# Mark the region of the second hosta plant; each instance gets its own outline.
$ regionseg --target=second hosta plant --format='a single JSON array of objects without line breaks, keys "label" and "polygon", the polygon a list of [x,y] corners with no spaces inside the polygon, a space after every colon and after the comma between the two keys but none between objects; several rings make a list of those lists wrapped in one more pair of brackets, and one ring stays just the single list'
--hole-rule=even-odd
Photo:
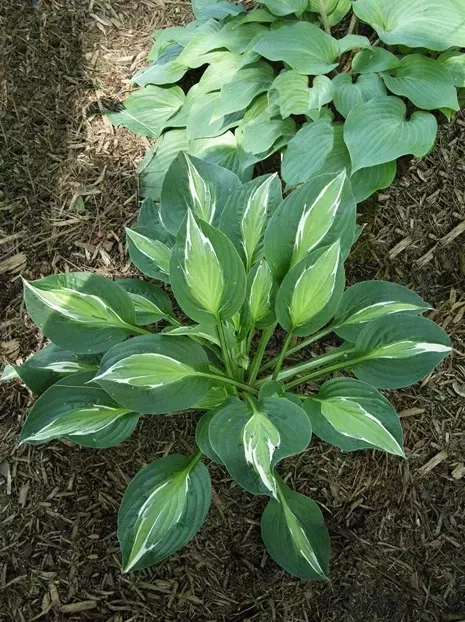
[{"label": "second hosta plant", "polygon": [[[185,545],[201,526],[210,507],[211,491],[208,463],[215,461],[246,491],[269,498],[261,520],[262,539],[272,558],[287,571],[302,578],[323,579],[327,576],[330,553],[328,532],[316,502],[288,486],[282,459],[306,451],[313,435],[345,451],[372,449],[404,457],[402,427],[394,408],[379,390],[406,387],[428,374],[450,351],[450,339],[438,325],[421,315],[430,308],[419,296],[402,286],[380,281],[362,282],[345,289],[344,262],[357,236],[355,202],[346,173],[317,176],[282,200],[280,180],[273,174],[242,184],[233,172],[181,154],[172,164],[164,182],[161,206],[145,201],[136,228],[126,230],[132,262],[150,279],[133,278],[113,281],[97,275],[80,273],[56,275],[25,283],[25,300],[29,313],[51,343],[22,366],[8,369],[6,377],[17,375],[40,396],[27,416],[20,442],[37,444],[61,437],[92,448],[115,446],[133,433],[141,415],[151,417],[189,410],[198,418],[195,442],[199,448],[190,455],[166,455],[145,466],[132,480],[122,500],[117,524],[124,572],[152,566]],[[317,342],[334,332],[340,345],[328,350]],[[152,279],[169,283],[178,307],[174,311],[171,298]]]}]

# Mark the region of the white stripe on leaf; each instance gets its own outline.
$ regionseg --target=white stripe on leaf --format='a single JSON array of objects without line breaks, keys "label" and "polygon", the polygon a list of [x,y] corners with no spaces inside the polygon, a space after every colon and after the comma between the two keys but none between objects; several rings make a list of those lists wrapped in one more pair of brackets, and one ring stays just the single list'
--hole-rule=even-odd
[{"label": "white stripe on leaf", "polygon": [[442,344],[422,342],[415,342],[407,340],[403,340],[398,342],[384,345],[382,345],[369,353],[369,358],[378,358],[401,359],[410,358],[421,354],[430,353],[447,353],[451,351],[451,347]]},{"label": "white stripe on leaf", "polygon": [[325,578],[325,574],[302,526],[300,522],[287,505],[284,499],[281,499],[283,506],[287,526],[294,546],[297,553],[301,555],[305,560],[317,573]]},{"label": "white stripe on leaf", "polygon": [[379,317],[396,313],[410,311],[424,311],[426,308],[409,303],[404,303],[396,301],[384,301],[382,302],[376,303],[357,311],[352,315],[343,321],[343,325],[350,325],[364,323],[371,321]]},{"label": "white stripe on leaf", "polygon": [[267,212],[271,185],[277,176],[275,174],[264,181],[249,197],[243,213],[240,225],[241,226],[242,244],[245,253],[247,269],[252,266],[255,254],[261,240],[262,236],[267,220],[268,213]]},{"label": "white stripe on leaf", "polygon": [[126,233],[130,239],[134,244],[138,251],[151,261],[153,261],[160,270],[167,275],[169,275],[169,266],[171,254],[171,248],[170,248],[159,240],[153,240],[131,229],[126,228]]},{"label": "white stripe on leaf", "polygon": [[272,422],[268,419],[266,415],[254,409],[254,413],[245,425],[242,434],[242,441],[244,448],[244,453],[247,464],[251,466],[258,475],[263,485],[272,493],[273,497],[277,498],[277,483],[273,473],[272,462],[275,451],[279,446],[281,441],[279,432]]},{"label": "white stripe on leaf", "polygon": [[252,318],[255,323],[259,322],[269,314],[271,309],[271,293],[273,285],[273,277],[268,263],[262,259],[254,275],[250,290],[249,301],[249,305]]},{"label": "white stripe on leaf", "polygon": [[186,161],[188,172],[188,184],[189,190],[192,200],[192,209],[197,216],[209,224],[212,224],[217,209],[216,202],[216,197],[212,193],[213,187],[209,187],[200,174],[189,157],[186,155]]}]

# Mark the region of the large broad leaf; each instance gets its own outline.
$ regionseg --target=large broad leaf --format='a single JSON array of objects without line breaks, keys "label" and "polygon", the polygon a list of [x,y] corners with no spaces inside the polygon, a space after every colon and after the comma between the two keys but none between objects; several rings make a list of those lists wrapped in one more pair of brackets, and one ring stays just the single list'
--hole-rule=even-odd
[{"label": "large broad leaf", "polygon": [[339,52],[340,55],[352,50],[359,49],[371,49],[371,44],[368,38],[360,35],[348,34],[338,40]]},{"label": "large broad leaf", "polygon": [[192,5],[192,11],[197,19],[213,18],[220,20],[230,15],[237,15],[245,10],[242,5],[229,2],[226,0],[193,0]]},{"label": "large broad leaf", "polygon": [[148,335],[134,338],[113,348],[103,357],[100,369],[95,379],[117,402],[139,413],[154,414],[162,414],[190,408],[204,396],[213,382],[202,375],[208,372],[209,364],[208,358],[203,348],[192,340],[184,337],[174,337],[162,335]]},{"label": "large broad leaf", "polygon": [[267,262],[263,259],[254,266],[248,275],[247,292],[246,298],[247,304],[247,310],[251,321],[251,325],[260,328],[265,328],[272,325],[276,320],[276,316],[274,306],[278,285]]},{"label": "large broad leaf", "polygon": [[378,73],[397,68],[400,64],[399,58],[392,53],[385,49],[380,47],[372,47],[374,48],[362,50],[355,55],[352,64],[352,71],[355,73],[365,74]]},{"label": "large broad leaf", "polygon": [[300,407],[284,398],[272,397],[257,401],[243,402],[236,398],[231,398],[218,410],[209,423],[209,440],[214,451],[225,465],[229,473],[243,488],[255,494],[265,494],[278,498],[278,485],[274,473],[274,466],[284,458],[301,452],[307,447],[311,437],[311,428],[308,417]]},{"label": "large broad leaf", "polygon": [[253,49],[262,56],[273,61],[282,61],[298,72],[303,74],[316,75],[328,73],[337,66],[336,60],[339,53],[339,49],[336,39],[327,34],[315,25],[308,22],[296,22],[284,23],[278,28],[265,33]]},{"label": "large broad leaf", "polygon": [[327,76],[321,75],[315,77],[313,80],[312,86],[309,90],[308,95],[309,95],[308,106],[308,114],[314,113],[318,113],[325,104],[329,103],[333,100],[334,92],[334,86],[331,80]]},{"label": "large broad leaf", "polygon": [[35,444],[46,442],[56,438],[64,438],[85,446],[103,448],[119,444],[131,434],[137,423],[139,415],[115,402],[104,390],[91,382],[95,372],[83,372],[61,380],[47,390],[35,403],[29,413],[21,433],[20,441]]},{"label": "large broad leaf", "polygon": [[292,490],[279,479],[279,501],[270,499],[261,519],[261,534],[265,545],[272,558],[289,573],[304,579],[320,580],[325,579],[328,572],[330,549],[329,535],[325,526],[322,514],[316,503],[307,497]]},{"label": "large broad leaf", "polygon": [[185,96],[181,88],[177,86],[165,88],[150,85],[130,95],[124,103],[126,107],[120,112],[107,113],[107,116],[113,125],[117,126],[122,125],[137,134],[151,138],[157,138],[166,125],[168,120],[180,109],[184,102]]},{"label": "large broad leaf", "polygon": [[291,115],[301,115],[307,112],[309,105],[309,98],[308,77],[293,70],[284,70],[276,77],[271,86],[269,93],[270,100],[274,103],[279,106],[282,118],[286,118]]},{"label": "large broad leaf", "polygon": [[149,197],[156,201],[160,201],[162,185],[165,175],[171,163],[180,151],[189,151],[189,143],[185,129],[172,130],[165,133],[158,139],[155,148],[157,153],[150,152],[139,168],[141,188],[141,193],[143,197]]},{"label": "large broad leaf", "polygon": [[191,142],[189,150],[191,154],[204,160],[226,168],[232,171],[238,176],[242,183],[249,181],[252,177],[254,164],[260,160],[260,158],[247,153],[243,150],[242,146],[236,135],[229,131],[221,136],[209,139],[199,139]]},{"label": "large broad leaf", "polygon": [[141,470],[131,481],[124,495],[118,516],[118,536],[122,553],[124,572],[148,567],[164,559],[189,542],[198,530],[204,521],[211,502],[211,485],[208,470],[201,462],[194,462],[181,455],[171,455],[153,462]]},{"label": "large broad leaf", "polygon": [[356,284],[345,291],[334,319],[335,331],[342,338],[355,343],[360,333],[368,323],[382,317],[399,313],[416,315],[426,312],[430,307],[417,294],[405,287],[397,284],[381,281],[364,281]]},{"label": "large broad leaf", "polygon": [[437,61],[441,66],[446,68],[452,77],[453,82],[455,86],[461,88],[465,87],[465,54],[455,50],[450,50],[445,52],[438,57]]},{"label": "large broad leaf", "polygon": [[388,45],[403,45],[411,47],[423,47],[433,50],[442,51],[454,46],[465,46],[465,6],[462,0],[443,0],[439,3],[435,0],[369,0],[354,0],[353,9],[358,18],[370,24],[377,32],[380,39]]},{"label": "large broad leaf", "polygon": [[168,46],[165,50],[157,59],[153,64],[137,72],[131,80],[140,86],[173,84],[177,82],[183,77],[187,70],[187,66],[178,60],[179,57],[184,48],[178,44]]},{"label": "large broad leaf", "polygon": [[265,256],[275,277],[280,281],[284,278],[285,274],[308,254],[319,246],[326,246],[339,240],[343,257],[347,255],[352,244],[356,220],[356,206],[347,177],[344,171],[338,175],[324,175],[316,177],[293,192],[282,202],[272,217],[265,233]]},{"label": "large broad leaf", "polygon": [[170,272],[173,291],[180,306],[187,315],[198,322],[211,321],[212,316],[224,320],[233,316],[241,307],[245,296],[246,286],[246,276],[242,261],[233,245],[222,232],[196,217],[190,210],[179,232],[176,245],[173,251],[170,267]]},{"label": "large broad leaf", "polygon": [[217,226],[223,209],[231,194],[242,185],[239,178],[229,170],[182,153],[173,162],[168,170],[162,187],[161,208],[161,216],[166,227],[173,235],[177,235],[180,227],[190,209],[201,219],[210,224]]},{"label": "large broad leaf", "polygon": [[143,326],[155,323],[173,314],[172,305],[170,298],[162,289],[151,283],[138,279],[127,278],[115,281],[127,291],[134,305],[136,313],[136,325]]},{"label": "large broad leaf", "polygon": [[397,414],[392,406],[384,396],[371,386],[358,380],[347,378],[335,378],[324,383],[317,394],[312,398],[305,401],[304,407],[309,416],[316,435],[323,440],[345,451],[353,451],[361,449],[378,449],[404,457],[402,428]]},{"label": "large broad leaf", "polygon": [[397,95],[408,97],[417,107],[429,110],[444,108],[459,110],[456,89],[452,77],[438,61],[419,54],[411,54],[402,59],[398,68],[384,74],[384,81],[388,89]]},{"label": "large broad leaf", "polygon": [[358,337],[355,347],[355,355],[360,362],[351,366],[352,370],[359,379],[376,387],[384,389],[400,388],[411,385],[426,376],[451,350],[449,338],[442,328],[433,322],[425,318],[404,314],[393,314],[385,317],[381,317],[367,324]]},{"label": "large broad leaf", "polygon": [[214,112],[214,119],[246,109],[255,97],[264,92],[268,91],[274,79],[274,70],[267,62],[259,61],[243,68],[238,71],[234,77],[234,79],[223,86],[220,93],[220,100]]},{"label": "large broad leaf", "polygon": [[316,331],[329,321],[336,311],[339,305],[343,290],[345,277],[341,254],[340,242],[338,240],[330,246],[313,251],[289,271],[282,283],[277,295],[276,304],[276,312],[279,323],[287,331],[299,336],[306,336]]},{"label": "large broad leaf", "polygon": [[245,152],[253,154],[257,156],[258,161],[265,159],[288,143],[296,133],[296,126],[295,121],[291,118],[283,119],[279,118],[267,119],[259,119],[243,124],[243,130],[241,146]]},{"label": "large broad leaf", "polygon": [[300,14],[306,10],[308,4],[308,0],[263,0],[263,4],[276,16],[282,16],[289,15],[293,13]]},{"label": "large broad leaf", "polygon": [[237,125],[242,118],[242,113],[241,111],[218,117],[216,112],[221,102],[221,92],[213,92],[215,93],[200,94],[195,98],[190,109],[186,128],[188,140],[204,138],[209,138],[218,136]]},{"label": "large broad leaf", "polygon": [[368,74],[359,76],[355,83],[352,80],[352,76],[346,73],[341,73],[333,78],[334,92],[334,105],[339,113],[345,117],[347,117],[352,109],[358,104],[363,103],[375,98],[387,95],[387,91],[382,79],[376,74]]},{"label": "large broad leaf", "polygon": [[21,365],[14,365],[10,366],[10,374],[2,375],[0,380],[4,381],[19,377],[23,383],[36,395],[40,395],[51,386],[64,377],[80,372],[94,370],[98,370],[100,359],[99,355],[80,355],[74,352],[63,350],[51,342],[41,350],[31,356],[26,362]]},{"label": "large broad leaf", "polygon": [[130,257],[135,266],[142,272],[148,276],[165,282],[169,282],[169,265],[174,239],[167,231],[161,228],[155,229],[144,227],[137,227],[133,229],[126,228],[126,237],[128,245]]},{"label": "large broad leaf", "polygon": [[282,175],[287,185],[291,187],[309,180],[312,175],[319,167],[320,163],[330,152],[333,146],[334,138],[334,130],[329,119],[325,118],[314,122],[304,125],[290,141],[284,153],[282,164]]},{"label": "large broad leaf", "polygon": [[236,189],[230,196],[222,213],[219,227],[227,236],[243,259],[248,273],[253,264],[263,256],[263,236],[268,220],[282,201],[281,182],[276,174],[259,177]]},{"label": "large broad leaf", "polygon": [[129,295],[117,284],[99,275],[86,273],[69,273],[51,276],[32,282],[24,281],[24,296],[27,309],[34,322],[48,338],[60,347],[81,353],[91,353],[104,352],[130,335],[139,332],[135,327],[135,309]]},{"label": "large broad leaf", "polygon": [[357,105],[351,110],[344,127],[344,138],[351,157],[353,173],[363,168],[390,162],[404,155],[411,154],[417,157],[421,157],[427,154],[433,147],[437,131],[437,121],[430,113],[419,111],[412,113],[410,120],[406,120],[406,107],[403,101],[396,97],[380,97]]}]

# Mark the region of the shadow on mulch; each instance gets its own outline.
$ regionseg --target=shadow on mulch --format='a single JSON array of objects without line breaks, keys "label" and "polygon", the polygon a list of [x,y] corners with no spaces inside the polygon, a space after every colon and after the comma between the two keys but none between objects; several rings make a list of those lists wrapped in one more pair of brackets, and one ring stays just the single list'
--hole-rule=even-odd
[{"label": "shadow on mulch", "polygon": [[[348,267],[349,282],[376,277],[412,286],[436,307],[430,315],[452,335],[456,351],[438,370],[414,387],[389,394],[404,423],[408,461],[373,452],[345,454],[314,440],[306,453],[284,462],[282,471],[298,490],[320,502],[332,537],[331,583],[307,583],[285,574],[270,560],[260,540],[259,520],[266,501],[242,492],[219,467],[211,466],[214,498],[206,523],[193,542],[156,568],[121,576],[115,528],[118,506],[128,481],[143,465],[168,452],[190,453],[197,415],[145,417],[132,437],[118,448],[95,452],[62,441],[35,448],[16,448],[18,432],[32,398],[20,385],[0,386],[0,620],[19,622],[73,620],[207,622],[285,621],[290,622],[457,622],[465,619],[465,475],[465,331],[464,326],[465,120],[442,128],[436,152],[421,162],[411,162],[394,187],[361,207],[360,223],[368,223]],[[135,169],[148,144],[122,129],[112,130],[101,116],[102,102],[122,100],[129,89],[128,78],[141,63],[153,28],[183,23],[189,17],[187,5],[146,0],[40,0],[40,11],[30,1],[3,0],[0,12],[3,75],[0,166],[1,186],[0,204],[1,360],[14,362],[42,346],[41,337],[25,316],[21,303],[19,274],[29,278],[66,270],[90,270],[123,277],[133,273],[124,249],[123,226],[134,221],[137,204]]]}]

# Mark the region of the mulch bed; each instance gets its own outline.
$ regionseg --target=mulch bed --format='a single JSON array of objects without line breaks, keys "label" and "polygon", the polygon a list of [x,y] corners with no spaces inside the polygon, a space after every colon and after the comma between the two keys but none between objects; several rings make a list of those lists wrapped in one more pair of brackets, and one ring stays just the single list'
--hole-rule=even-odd
[{"label": "mulch bed", "polygon": [[[284,462],[283,471],[297,489],[320,502],[332,539],[331,582],[305,583],[281,571],[266,553],[260,539],[259,522],[265,499],[243,493],[219,467],[211,466],[215,495],[206,524],[191,544],[154,569],[121,576],[115,523],[120,499],[129,479],[145,464],[169,452],[190,452],[197,415],[146,417],[132,437],[119,447],[97,452],[59,441],[42,447],[17,447],[18,430],[33,399],[18,383],[0,386],[0,620],[19,622],[36,620],[169,621],[405,622],[465,620],[465,185],[465,117],[462,113],[451,125],[443,125],[435,152],[422,161],[406,161],[395,185],[360,207],[359,221],[366,226],[348,266],[348,283],[371,278],[391,280],[412,287],[435,307],[428,315],[443,326],[453,338],[455,351],[436,371],[416,386],[389,395],[403,419],[408,460],[404,461],[375,452],[344,454],[314,439],[308,452]],[[176,0],[3,0],[0,9],[0,309],[0,362],[19,362],[43,345],[43,339],[23,311],[20,280],[62,271],[89,270],[110,276],[133,274],[124,246],[123,225],[133,223],[137,209],[137,181],[134,171],[149,143],[121,129],[113,130],[100,113],[123,99],[130,89],[129,76],[143,63],[153,29],[190,20],[189,4]]]}]

